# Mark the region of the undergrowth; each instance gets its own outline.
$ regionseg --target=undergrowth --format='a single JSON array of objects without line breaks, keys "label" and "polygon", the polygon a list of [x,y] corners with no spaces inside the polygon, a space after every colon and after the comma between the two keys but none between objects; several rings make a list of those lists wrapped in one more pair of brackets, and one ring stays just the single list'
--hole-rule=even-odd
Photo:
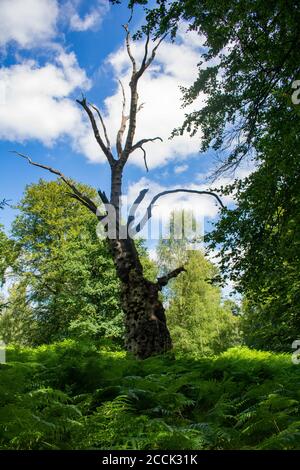
[{"label": "undergrowth", "polygon": [[0,364],[0,449],[7,449],[233,449],[300,449],[300,412],[299,408],[300,392],[300,366],[292,364],[290,356],[256,351],[241,347],[231,349],[219,356],[193,360],[188,358],[158,357],[138,362],[124,353],[68,340],[63,342],[33,349],[10,347],[7,352],[7,364]]}]

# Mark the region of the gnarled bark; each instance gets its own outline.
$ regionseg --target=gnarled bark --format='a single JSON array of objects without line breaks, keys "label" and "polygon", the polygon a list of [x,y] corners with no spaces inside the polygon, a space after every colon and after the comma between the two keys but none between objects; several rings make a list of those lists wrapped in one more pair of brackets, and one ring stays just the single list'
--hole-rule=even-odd
[{"label": "gnarled bark", "polygon": [[124,240],[110,240],[112,254],[114,259],[118,276],[121,282],[121,304],[125,314],[125,343],[126,349],[137,357],[143,359],[152,355],[164,353],[172,348],[172,343],[169,331],[167,327],[165,312],[159,294],[161,287],[160,282],[154,283],[144,277],[142,268],[135,245],[132,239]]}]

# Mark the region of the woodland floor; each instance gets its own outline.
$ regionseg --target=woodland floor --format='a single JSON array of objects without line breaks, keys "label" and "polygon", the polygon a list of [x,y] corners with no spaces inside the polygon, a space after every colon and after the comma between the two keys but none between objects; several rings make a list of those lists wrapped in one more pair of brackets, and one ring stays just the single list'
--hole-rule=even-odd
[{"label": "woodland floor", "polygon": [[31,348],[10,347],[7,352],[7,363],[0,365],[0,449],[215,449],[300,449],[300,365],[292,364],[291,355],[261,352],[244,348],[233,348],[217,357],[208,357],[195,360],[187,358],[158,357],[140,361],[134,360],[121,351],[114,351],[85,343],[68,340],[53,345]]}]

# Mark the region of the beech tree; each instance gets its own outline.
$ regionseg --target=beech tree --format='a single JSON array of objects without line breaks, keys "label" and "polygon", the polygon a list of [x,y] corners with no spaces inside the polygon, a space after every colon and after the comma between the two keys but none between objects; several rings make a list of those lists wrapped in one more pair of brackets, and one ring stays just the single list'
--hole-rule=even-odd
[{"label": "beech tree", "polygon": [[30,164],[48,171],[58,176],[69,188],[69,196],[75,199],[93,213],[103,225],[120,282],[120,292],[122,308],[125,314],[125,348],[139,358],[145,358],[155,354],[160,354],[172,349],[172,342],[166,321],[165,311],[159,294],[162,288],[167,285],[168,281],[184,271],[183,265],[152,282],[145,277],[139,255],[133,237],[140,232],[151,217],[154,203],[161,197],[171,193],[182,192],[211,195],[222,206],[222,202],[217,194],[210,191],[200,191],[181,188],[165,191],[156,195],[150,203],[140,221],[136,223],[136,211],[149,189],[144,189],[140,192],[130,210],[126,222],[121,221],[121,208],[122,180],[124,168],[131,154],[137,150],[143,151],[145,165],[147,169],[145,144],[163,140],[159,137],[147,137],[135,142],[137,115],[142,106],[139,101],[138,86],[140,80],[155,58],[158,49],[166,34],[156,41],[151,40],[150,29],[144,31],[146,37],[142,62],[138,64],[132,52],[131,43],[131,36],[128,24],[124,27],[127,53],[132,67],[131,76],[129,84],[130,100],[128,114],[125,90],[122,84],[123,102],[120,128],[117,134],[114,149],[111,145],[103,117],[98,107],[90,103],[84,96],[77,102],[85,112],[91,126],[100,151],[104,154],[111,171],[111,191],[108,197],[102,189],[97,192],[105,209],[104,213],[92,199],[82,192],[72,180],[56,169],[33,161],[29,156],[13,151],[18,155],[26,159]]}]

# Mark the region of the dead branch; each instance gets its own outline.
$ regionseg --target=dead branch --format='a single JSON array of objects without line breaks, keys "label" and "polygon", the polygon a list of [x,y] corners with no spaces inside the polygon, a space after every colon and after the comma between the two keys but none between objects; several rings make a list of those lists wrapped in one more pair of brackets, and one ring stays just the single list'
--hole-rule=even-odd
[{"label": "dead branch", "polygon": [[[158,48],[166,37],[167,37],[169,33],[168,32],[163,35],[155,46],[152,50],[151,54],[148,59],[147,57],[148,53],[148,45],[145,55],[140,68],[138,72],[137,73],[138,78],[140,78],[146,70],[151,64],[155,58],[156,54]],[[147,45],[147,40],[149,44],[148,34],[147,37],[146,43]]]},{"label": "dead branch", "polygon": [[129,118],[129,116],[125,115],[126,105],[126,97],[124,87],[121,81],[119,79],[119,81],[121,88],[123,97],[122,108],[121,123],[120,128],[117,134],[116,145],[118,155],[119,159],[121,159],[123,150],[122,147],[122,140],[124,133],[126,129],[126,124]]},{"label": "dead branch", "polygon": [[144,188],[146,189],[141,190],[139,194],[132,205],[130,209],[128,218],[127,225],[128,226],[134,221],[136,212],[137,209],[140,204],[149,190],[149,188]]},{"label": "dead branch", "polygon": [[115,160],[110,150],[104,143],[100,135],[98,127],[93,113],[89,107],[85,98],[81,99],[83,100],[76,100],[77,103],[80,104],[87,114],[91,123],[95,138],[100,147],[102,151],[105,155],[111,166],[113,166],[115,162]]},{"label": "dead branch", "polygon": [[73,198],[77,199],[82,204],[95,214],[97,213],[97,207],[92,200],[82,193],[74,184],[71,180],[58,170],[48,166],[35,162],[28,156],[16,151],[10,151],[13,153],[27,160],[29,164],[43,169],[49,172],[58,176],[67,186],[71,188],[73,192],[71,193]]},{"label": "dead branch", "polygon": [[145,166],[147,172],[149,172],[149,169],[147,163],[147,155],[145,150],[142,146],[141,149],[143,153],[144,162]]},{"label": "dead branch", "polygon": [[184,189],[178,188],[180,189],[168,190],[164,191],[156,195],[152,200],[146,210],[146,212],[144,216],[140,222],[136,227],[136,232],[140,232],[144,227],[147,222],[152,216],[152,209],[156,201],[161,197],[168,194],[172,194],[180,192],[193,194],[204,195],[208,195],[214,197],[222,208],[225,208],[224,204],[220,198],[217,194],[210,191],[201,191],[189,189]]},{"label": "dead branch", "polygon": [[[136,128],[136,117],[137,113],[140,108],[138,108],[138,91],[137,93],[138,82],[140,78],[153,61],[156,55],[157,50],[162,41],[164,40],[167,35],[167,33],[164,35],[162,37],[154,47],[149,57],[148,58],[149,53],[148,53],[150,38],[150,33],[147,34],[145,46],[144,56],[139,70],[137,70],[136,62],[131,50],[130,35],[128,25],[123,25],[126,32],[126,46],[128,55],[132,63],[132,71],[130,83],[131,95],[129,117],[129,122],[127,135],[125,144],[124,149],[122,153],[122,157],[124,164],[132,152],[133,142],[135,134]],[[136,146],[135,149],[140,147]]]},{"label": "dead branch", "polygon": [[181,273],[186,271],[184,267],[180,267],[175,269],[166,275],[161,277],[157,278],[157,283],[159,287],[159,291],[160,290],[165,286],[166,286],[171,279],[176,277]]},{"label": "dead branch", "polygon": [[110,141],[108,137],[107,130],[103,119],[99,109],[94,105],[90,103],[89,104],[96,112],[97,113],[101,123],[103,130],[107,145],[108,150],[111,151],[111,146]]},{"label": "dead branch", "polygon": [[144,56],[142,62],[141,67],[144,68],[148,58],[148,50],[150,38],[150,31],[148,28],[145,44]]},{"label": "dead branch", "polygon": [[129,32],[128,24],[124,24],[123,27],[126,33],[126,47],[128,55],[132,63],[133,74],[137,73],[136,72],[136,62],[131,50],[131,46],[130,42],[131,38],[130,31]]},{"label": "dead branch", "polygon": [[157,140],[161,140],[159,141],[163,142],[163,139],[160,137],[157,137],[153,138],[143,139],[139,141],[134,145],[132,147],[130,153],[134,152],[136,149],[141,148],[142,148],[143,145],[149,142],[153,142]]}]

